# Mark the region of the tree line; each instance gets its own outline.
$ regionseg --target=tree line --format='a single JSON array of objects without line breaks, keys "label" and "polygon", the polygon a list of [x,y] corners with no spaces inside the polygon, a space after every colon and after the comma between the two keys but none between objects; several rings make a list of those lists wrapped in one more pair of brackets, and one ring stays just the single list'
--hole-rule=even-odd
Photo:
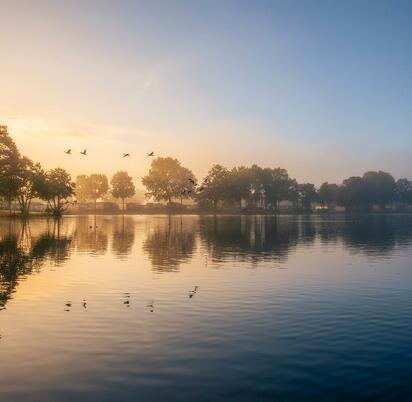
[{"label": "tree line", "polygon": [[360,176],[349,177],[339,184],[325,182],[317,189],[313,183],[298,183],[296,179],[290,177],[286,169],[280,168],[263,168],[256,165],[249,167],[240,166],[230,169],[218,164],[212,166],[203,180],[199,184],[191,171],[187,168],[183,167],[177,159],[159,157],[153,161],[149,173],[141,180],[147,189],[147,196],[159,201],[164,201],[170,203],[175,200],[191,199],[198,203],[199,208],[214,210],[222,207],[258,209],[277,212],[281,201],[289,201],[294,209],[307,212],[311,211],[314,203],[326,209],[341,205],[348,211],[363,211],[371,209],[375,205],[380,206],[383,211],[391,204],[396,201],[406,204],[412,204],[412,184],[410,180],[403,178],[397,180],[389,173],[381,171],[369,171]]},{"label": "tree line", "polygon": [[[46,202],[47,206],[46,211],[54,215],[60,215],[71,205],[78,201],[90,199],[95,202],[109,190],[108,179],[102,174],[93,174],[89,176],[83,175],[77,177],[76,183],[72,181],[71,175],[66,170],[59,168],[44,170],[40,164],[21,154],[10,135],[6,126],[0,124],[0,198],[7,202],[11,213],[13,203],[17,203],[21,214],[28,215],[33,199],[40,199]],[[111,178],[111,194],[116,198],[120,198],[123,202],[123,208],[125,199],[131,197],[135,194],[135,188],[131,177],[126,172],[120,171]]]},{"label": "tree line", "polygon": [[[148,174],[142,178],[142,184],[147,188],[146,196],[158,202],[164,202],[170,205],[187,200],[197,203],[198,207],[205,210],[215,210],[221,208],[244,208],[277,212],[282,201],[289,201],[296,211],[311,212],[314,202],[326,209],[341,205],[348,211],[366,211],[377,205],[384,211],[392,202],[412,203],[412,182],[405,178],[395,180],[391,174],[381,171],[369,171],[360,176],[349,177],[339,184],[325,182],[317,189],[313,183],[300,183],[289,175],[285,168],[263,168],[256,165],[249,167],[241,166],[230,169],[218,164],[212,166],[205,177],[199,182],[189,168],[182,166],[177,159],[169,157],[159,157],[153,160]],[[134,196],[135,190],[132,177],[126,172],[120,170],[112,176],[110,183],[104,174],[79,175],[74,183],[66,170],[59,168],[44,170],[41,165],[20,154],[6,127],[0,125],[0,197],[8,203],[10,208],[13,202],[18,204],[21,214],[28,214],[32,200],[38,198],[47,202],[47,212],[59,216],[73,203],[90,201],[96,203],[108,194],[121,201],[125,210],[125,200]]]}]

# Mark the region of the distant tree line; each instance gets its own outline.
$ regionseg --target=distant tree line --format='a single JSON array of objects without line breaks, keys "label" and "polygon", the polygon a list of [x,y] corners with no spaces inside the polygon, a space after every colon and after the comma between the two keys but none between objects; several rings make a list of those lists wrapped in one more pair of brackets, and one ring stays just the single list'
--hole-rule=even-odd
[{"label": "distant tree line", "polygon": [[278,212],[280,201],[289,201],[295,210],[310,212],[315,203],[324,208],[331,208],[335,206],[342,206],[348,211],[365,211],[371,209],[375,204],[384,210],[395,201],[407,204],[412,204],[412,182],[404,177],[396,181],[391,174],[381,171],[370,171],[361,176],[355,176],[344,180],[342,184],[324,183],[317,189],[313,183],[299,183],[282,168],[263,168],[256,165],[249,167],[240,166],[229,169],[221,165],[213,165],[200,184],[190,170],[182,166],[177,159],[169,158],[158,158],[152,161],[150,172],[141,180],[147,189],[147,196],[151,197],[158,201],[164,201],[170,203],[174,200],[192,199],[202,208],[211,210],[223,207],[238,208],[243,207]]},{"label": "distant tree line", "polygon": [[[182,205],[184,200],[190,200],[198,204],[199,208],[206,210],[215,210],[221,208],[244,208],[277,212],[282,201],[289,201],[295,211],[310,212],[315,204],[327,209],[342,205],[348,211],[366,211],[377,205],[383,210],[395,202],[412,205],[412,182],[405,178],[395,180],[391,174],[381,171],[369,171],[360,176],[349,177],[339,184],[325,182],[317,189],[313,183],[299,183],[282,168],[263,168],[256,165],[249,167],[240,166],[229,169],[219,164],[213,165],[200,183],[191,170],[183,166],[177,159],[169,157],[158,157],[153,160],[148,174],[142,178],[142,183],[147,189],[146,196],[158,202],[164,202],[172,205],[178,201]],[[47,202],[47,212],[59,216],[71,203],[91,201],[96,206],[97,201],[110,193],[115,199],[120,199],[125,210],[125,200],[135,195],[135,188],[132,178],[127,172],[121,171],[116,172],[109,182],[104,174],[79,175],[74,184],[69,173],[63,169],[57,168],[46,171],[40,165],[21,155],[6,126],[0,126],[0,197],[9,204],[10,211],[12,203],[17,203],[22,214],[28,214],[32,200],[38,198]]]}]

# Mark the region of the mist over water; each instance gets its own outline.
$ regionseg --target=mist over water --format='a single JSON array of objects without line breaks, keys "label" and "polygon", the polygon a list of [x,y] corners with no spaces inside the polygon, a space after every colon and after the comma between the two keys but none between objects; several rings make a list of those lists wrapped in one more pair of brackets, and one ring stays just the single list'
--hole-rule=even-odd
[{"label": "mist over water", "polygon": [[408,400],[412,397],[410,382],[412,314],[412,215],[314,216],[72,216],[57,220],[41,218],[26,220],[0,218],[0,401],[127,401],[132,397],[146,401],[257,401],[291,400],[295,401]]}]

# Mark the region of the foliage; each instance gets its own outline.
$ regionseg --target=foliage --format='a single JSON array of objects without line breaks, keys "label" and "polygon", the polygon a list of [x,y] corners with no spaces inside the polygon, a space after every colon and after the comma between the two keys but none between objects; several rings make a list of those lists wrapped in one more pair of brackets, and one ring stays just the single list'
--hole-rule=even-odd
[{"label": "foliage", "polygon": [[109,189],[109,185],[107,177],[103,174],[92,174],[88,176],[84,175],[77,176],[76,181],[76,189],[75,193],[78,200],[82,201],[91,200],[96,204],[97,200],[103,196],[107,193]]},{"label": "foliage", "polygon": [[385,209],[386,205],[394,201],[396,197],[395,189],[396,185],[395,181],[392,175],[386,172],[380,171],[377,172],[373,171],[369,171],[364,174],[363,177],[367,185],[367,190],[369,193],[368,195],[370,203],[375,204],[381,205],[382,208]]},{"label": "foliage", "polygon": [[210,169],[203,181],[201,185],[201,190],[197,192],[196,198],[200,205],[204,207],[212,207],[216,210],[218,203],[227,199],[227,184],[229,173],[228,169],[220,165],[216,164]]},{"label": "foliage", "polygon": [[191,197],[193,195],[194,185],[188,180],[191,179],[195,181],[193,173],[188,169],[182,166],[178,160],[170,157],[158,157],[152,161],[151,167],[148,174],[142,179],[142,182],[148,190],[146,194],[147,197],[152,197],[157,201],[166,201],[171,203],[173,199],[179,198],[180,200]]},{"label": "foliage", "polygon": [[344,180],[340,188],[338,196],[338,204],[344,206],[347,210],[360,209],[369,209],[371,205],[370,194],[370,187],[368,182],[363,178],[358,176],[354,176]]},{"label": "foliage", "polygon": [[69,199],[74,195],[75,184],[72,182],[70,174],[62,168],[56,168],[49,171],[45,174],[43,179],[39,184],[38,190],[40,198],[48,202],[48,211],[56,216],[60,216],[67,207],[71,203]]},{"label": "foliage", "polygon": [[19,172],[19,162],[21,157],[16,145],[13,140],[9,135],[7,127],[3,125],[0,125],[0,196],[8,201],[10,206],[12,201],[17,195],[19,184],[18,176]]},{"label": "foliage", "polygon": [[123,171],[119,171],[114,174],[111,180],[111,193],[113,197],[122,199],[123,207],[124,211],[124,199],[132,197],[135,195],[135,187],[132,179],[127,172]]},{"label": "foliage", "polygon": [[398,179],[395,185],[395,191],[397,200],[401,202],[408,203],[412,203],[412,185],[411,181],[405,178],[400,178],[402,179]]},{"label": "foliage", "polygon": [[301,201],[303,209],[308,212],[311,210],[311,204],[316,201],[317,201],[318,197],[318,195],[316,189],[314,185],[310,183],[305,183],[303,184],[299,184],[298,187],[298,191],[299,197]]},{"label": "foliage", "polygon": [[323,207],[329,207],[333,204],[336,204],[338,199],[339,191],[339,186],[336,184],[331,184],[327,182],[324,182],[320,187],[318,191],[319,200]]}]

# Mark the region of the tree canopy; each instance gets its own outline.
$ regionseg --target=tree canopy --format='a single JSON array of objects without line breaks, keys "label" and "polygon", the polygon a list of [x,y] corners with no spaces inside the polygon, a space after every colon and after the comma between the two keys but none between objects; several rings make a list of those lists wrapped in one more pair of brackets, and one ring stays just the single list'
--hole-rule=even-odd
[{"label": "tree canopy", "polygon": [[196,181],[192,172],[187,168],[182,166],[177,159],[169,157],[158,157],[152,161],[151,167],[148,174],[142,178],[142,183],[148,190],[146,194],[148,197],[152,197],[157,201],[166,201],[171,203],[173,199],[177,199],[190,198],[193,194],[194,185],[189,179]]},{"label": "tree canopy", "polygon": [[123,208],[124,210],[124,199],[132,197],[135,195],[135,187],[132,179],[127,172],[123,171],[119,171],[114,174],[111,180],[111,193],[114,198],[118,198],[122,199]]},{"label": "tree canopy", "polygon": [[76,181],[76,198],[80,201],[92,200],[96,205],[97,199],[101,198],[107,193],[109,189],[109,185],[107,177],[103,174],[94,173],[96,174],[85,175],[81,175],[77,176]]}]

